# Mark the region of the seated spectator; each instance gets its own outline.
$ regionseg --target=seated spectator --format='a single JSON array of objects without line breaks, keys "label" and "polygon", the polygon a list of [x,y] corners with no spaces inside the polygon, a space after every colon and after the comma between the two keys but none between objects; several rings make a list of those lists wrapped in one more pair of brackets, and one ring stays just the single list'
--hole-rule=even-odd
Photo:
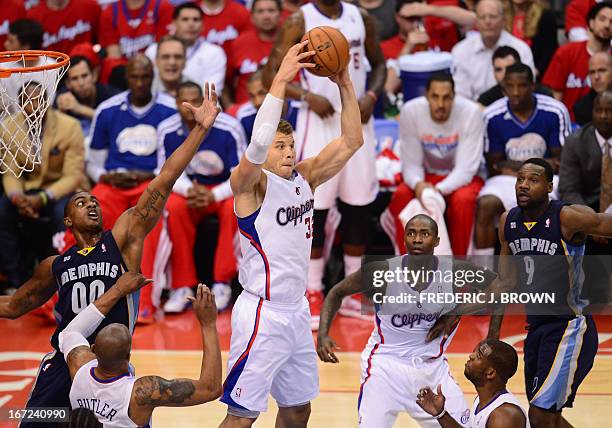
[{"label": "seated spectator", "polygon": [[587,16],[589,11],[599,0],[570,0],[565,7],[565,32],[570,42],[584,41],[588,40],[588,29],[587,25],[588,23]]},{"label": "seated spectator", "polygon": [[512,35],[503,29],[505,21],[503,6],[500,0],[480,0],[476,7],[478,35],[468,37],[456,45],[452,50],[454,71],[453,76],[457,85],[456,90],[457,94],[476,100],[480,94],[495,85],[495,79],[492,64],[492,54],[500,46],[510,46],[517,50],[523,63],[534,69],[533,57],[529,47],[526,43]]},{"label": "seated spectator", "polygon": [[3,6],[0,10],[0,51],[4,49],[4,44],[9,32],[9,27],[12,22],[26,17],[26,11],[22,0],[6,0],[3,4]]},{"label": "seated spectator", "polygon": [[82,56],[71,57],[70,65],[65,78],[65,88],[59,90],[56,100],[56,107],[61,111],[79,120],[82,129],[84,134],[88,135],[96,107],[105,100],[117,94],[119,91],[112,87],[97,82],[97,74],[94,70],[92,65],[88,59]]},{"label": "seated spectator", "polygon": [[39,4],[27,12],[27,17],[37,21],[42,24],[45,31],[42,46],[43,50],[48,50],[69,53],[74,46],[80,43],[93,43],[98,33],[98,24],[101,8],[95,0],[41,0]]},{"label": "seated spectator", "polygon": [[[503,212],[516,206],[515,184],[517,171],[522,161],[534,157],[547,158],[557,173],[563,143],[569,132],[570,126],[569,115],[564,105],[553,98],[542,94],[534,94],[534,77],[531,68],[524,64],[515,64],[507,67],[502,85],[507,98],[499,99],[484,110],[485,124],[485,155],[489,176],[478,197],[475,227],[475,249],[474,254],[493,255],[496,241],[495,226],[497,219]],[[555,193],[557,179],[555,175]]]},{"label": "seated spectator", "polygon": [[593,102],[596,96],[604,91],[612,89],[612,56],[607,52],[597,52],[590,57],[589,62],[589,77],[591,85],[591,89],[588,94],[579,99],[573,106],[573,110],[576,124],[583,126],[592,120]]},{"label": "seated spectator", "polygon": [[[211,288],[215,295],[218,309],[223,310],[228,306],[231,296],[230,282],[236,274],[236,263],[233,244],[238,228],[233,210],[233,199],[229,181],[230,172],[237,165],[246,147],[245,135],[238,121],[225,113],[220,113],[211,129],[202,142],[198,151],[182,176],[178,179],[168,200],[166,225],[169,242],[160,240],[161,227],[157,228],[151,239],[145,242],[144,254],[159,256],[142,259],[145,273],[154,269],[164,271],[167,265],[171,266],[170,295],[163,308],[165,313],[178,313],[184,311],[189,303],[186,297],[193,296],[192,287],[199,283],[194,258],[194,249],[196,238],[196,227],[205,216],[216,215],[219,221],[219,233],[215,255],[213,276],[215,283]],[[182,106],[183,101],[198,107],[203,101],[202,89],[194,82],[184,82],[179,87],[176,103],[179,112],[162,122],[158,133],[160,145],[159,164],[172,154],[184,141],[188,133],[196,124],[191,111]],[[161,253],[168,257],[160,257]]]},{"label": "seated spectator", "polygon": [[[84,170],[84,137],[78,121],[50,107],[44,115],[41,134],[41,165],[29,165],[34,170],[17,178],[21,171],[17,170],[15,165],[10,166],[12,172],[7,172],[1,176],[5,194],[0,201],[0,258],[3,262],[2,271],[6,274],[11,286],[16,288],[30,278],[35,257],[41,260],[54,253],[51,243],[56,240],[55,234],[61,234],[65,230],[64,221],[64,207],[71,195],[81,186]],[[22,90],[25,94],[22,107],[28,116],[38,109],[39,98],[44,90],[41,85],[35,82],[29,82]],[[17,113],[11,118],[6,118],[2,131],[23,140],[27,139],[24,132],[26,117],[21,113]],[[22,226],[29,231],[27,240],[19,233]],[[1,139],[10,140],[6,135],[1,135]],[[17,162],[24,165],[26,160],[22,159]],[[18,160],[21,155],[16,154]]]},{"label": "seated spectator", "polygon": [[375,18],[376,24],[378,31],[379,40],[384,41],[394,37],[398,31],[398,27],[394,19],[397,9],[397,0],[355,0],[353,3],[359,7],[365,9],[369,14]]},{"label": "seated spectator", "polygon": [[393,217],[396,230],[389,229],[395,236],[390,236],[395,243],[401,254],[405,254],[404,237],[404,226],[399,219],[399,214],[414,197],[418,198],[425,207],[422,197],[424,189],[431,188],[445,197],[447,207],[445,215],[447,221],[453,254],[458,255],[465,255],[468,247],[477,195],[483,185],[482,179],[476,175],[481,161],[483,149],[483,127],[482,114],[476,103],[455,95],[453,78],[450,74],[436,73],[428,81],[425,96],[416,98],[406,103],[402,108],[399,121],[400,133],[400,154],[404,183],[398,186],[389,205],[388,211]]},{"label": "seated spectator", "polygon": [[[241,105],[237,110],[236,117],[241,124],[245,132],[247,140],[247,145],[251,139],[255,117],[257,112],[264,100],[267,93],[267,89],[263,86],[262,77],[262,71],[261,69],[250,75],[247,85],[249,101]],[[295,128],[297,117],[297,113],[299,106],[295,100],[286,100],[283,113],[282,118],[286,120]]]},{"label": "seated spectator", "polygon": [[[206,42],[201,35],[203,24],[203,13],[199,6],[192,2],[187,2],[176,7],[173,14],[175,31],[174,35],[183,42],[186,48],[186,61],[183,73],[183,79],[193,81],[202,87],[206,81],[215,83],[216,90],[219,94],[223,90],[227,63],[226,53],[219,46]],[[157,53],[158,43],[149,46],[144,53],[155,63]]]},{"label": "seated spectator", "polygon": [[[601,186],[603,169],[602,165],[603,159],[612,147],[612,93],[608,91],[603,91],[595,97],[593,105],[593,121],[569,136],[564,145],[561,161],[559,176],[559,196],[562,201],[572,204],[587,205],[597,212],[604,212],[609,204],[604,202],[605,207],[601,205],[602,197]],[[608,199],[612,204],[612,200]]]},{"label": "seated spectator", "polygon": [[254,29],[243,33],[229,43],[228,58],[227,80],[228,84],[225,89],[222,100],[225,108],[229,108],[233,103],[242,104],[248,101],[247,82],[250,75],[256,71],[260,65],[265,64],[270,53],[279,27],[280,11],[280,0],[254,0],[251,9],[251,19]]},{"label": "seated spectator", "polygon": [[174,36],[168,35],[161,38],[157,46],[155,61],[155,76],[152,87],[152,92],[157,93],[163,93],[175,99],[179,85],[185,80],[183,74],[186,62],[186,49],[182,40]]},{"label": "seated spectator", "polygon": [[589,12],[588,17],[589,37],[587,41],[573,42],[561,46],[556,52],[541,83],[553,89],[555,98],[562,101],[570,111],[573,121],[573,107],[576,101],[589,92],[588,65],[590,56],[597,52],[609,52],[612,35],[612,1],[597,3]]},{"label": "seated spectator", "polygon": [[166,0],[152,0],[144,2],[140,0],[119,0],[108,5],[103,9],[100,19],[100,27],[98,35],[98,41],[106,51],[108,58],[131,58],[137,54],[145,51],[148,46],[154,43],[169,32],[169,27],[172,22],[173,6]]},{"label": "seated spectator", "polygon": [[199,3],[204,14],[206,23],[202,30],[202,34],[208,42],[221,46],[229,57],[228,50],[229,46],[228,43],[236,38],[245,31],[253,29],[249,12],[243,5],[236,1],[230,0],[203,0]]},{"label": "seated spectator", "polygon": [[[501,46],[494,51],[492,59],[495,79],[497,84],[480,95],[477,101],[482,107],[488,106],[499,99],[503,98],[506,95],[504,95],[501,83],[504,77],[506,68],[511,65],[521,62],[518,52],[514,49],[508,46]],[[547,88],[536,82],[534,92],[550,96],[552,96],[552,92]]]},{"label": "seated spectator", "polygon": [[536,69],[536,75],[540,78],[543,76],[558,46],[556,18],[555,14],[543,0],[505,0],[506,30],[516,37],[522,40],[531,47]]}]

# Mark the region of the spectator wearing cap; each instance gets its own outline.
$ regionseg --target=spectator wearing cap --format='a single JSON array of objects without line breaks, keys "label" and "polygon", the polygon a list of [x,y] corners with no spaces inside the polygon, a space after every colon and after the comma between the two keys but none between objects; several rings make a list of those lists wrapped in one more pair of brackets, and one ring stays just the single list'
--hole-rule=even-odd
[{"label": "spectator wearing cap", "polygon": [[[505,97],[501,83],[504,77],[506,68],[511,65],[521,62],[519,54],[514,48],[507,46],[500,46],[493,54],[492,63],[493,61],[494,74],[497,84],[480,95],[477,101],[482,107],[488,106],[499,99]],[[552,92],[547,88],[536,82],[534,92],[552,96]]]},{"label": "spectator wearing cap", "polygon": [[592,121],[593,104],[595,97],[602,92],[612,89],[612,56],[607,52],[597,52],[590,57],[589,62],[589,77],[591,85],[591,89],[588,94],[578,100],[573,107],[575,122],[581,126],[583,126]]},{"label": "spectator wearing cap", "polygon": [[573,121],[573,106],[578,100],[589,92],[588,65],[590,56],[597,52],[610,52],[610,44],[612,37],[612,1],[605,1],[597,4],[591,8],[587,17],[589,30],[588,35],[588,40],[568,43],[560,47],[556,52],[541,82],[552,89],[556,99],[561,100],[569,110]]},{"label": "spectator wearing cap", "polygon": [[87,58],[83,56],[76,56],[71,58],[70,66],[67,72],[65,80],[65,88],[59,90],[56,100],[56,105],[59,110],[79,120],[83,132],[88,135],[93,117],[97,106],[107,99],[119,93],[119,90],[107,85],[98,82],[98,72]]},{"label": "spectator wearing cap", "polygon": [[[206,82],[215,83],[216,92],[220,94],[224,87],[227,62],[226,54],[222,48],[205,40],[201,35],[203,24],[203,13],[198,4],[191,2],[181,4],[174,9],[173,20],[175,32],[174,36],[182,41],[185,46],[185,65],[182,72],[183,81],[188,80],[196,83],[202,88]],[[144,53],[152,62],[156,62],[158,43],[150,45]],[[159,73],[156,68],[156,79],[154,83],[154,88],[159,88]]]}]

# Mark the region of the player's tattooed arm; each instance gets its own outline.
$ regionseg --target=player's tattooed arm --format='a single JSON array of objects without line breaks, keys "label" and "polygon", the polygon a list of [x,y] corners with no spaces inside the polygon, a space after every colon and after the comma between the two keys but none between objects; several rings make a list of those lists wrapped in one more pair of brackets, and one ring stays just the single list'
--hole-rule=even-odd
[{"label": "player's tattooed arm", "polygon": [[586,235],[591,235],[612,238],[612,214],[601,213],[597,213],[588,206],[580,205],[572,205],[563,207],[560,214],[561,226],[564,239],[570,242],[575,241],[583,241]]},{"label": "player's tattooed arm", "polygon": [[96,358],[95,354],[92,352],[90,347],[83,345],[72,349],[66,358],[66,362],[68,367],[71,379],[73,379],[80,368],[87,363],[92,360]]},{"label": "player's tattooed arm", "polygon": [[6,318],[15,319],[39,307],[51,298],[56,290],[54,278],[52,271],[52,264],[57,256],[51,256],[40,263],[37,267],[31,279],[26,282],[11,296],[4,296],[0,297],[0,318]]}]

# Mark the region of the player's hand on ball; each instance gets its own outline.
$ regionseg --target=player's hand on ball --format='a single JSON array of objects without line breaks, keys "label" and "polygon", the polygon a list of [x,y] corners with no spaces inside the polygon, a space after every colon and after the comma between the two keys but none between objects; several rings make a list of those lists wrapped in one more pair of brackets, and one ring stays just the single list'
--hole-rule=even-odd
[{"label": "player's hand on ball", "polygon": [[334,341],[330,336],[319,336],[317,340],[317,353],[319,357],[323,362],[338,363],[339,360],[333,351],[340,349]]},{"label": "player's hand on ball", "polygon": [[115,287],[118,287],[124,295],[128,295],[139,290],[146,285],[152,283],[152,280],[147,278],[141,274],[136,272],[129,272],[129,271],[122,274],[116,282]]},{"label": "player's hand on ball", "polygon": [[438,385],[437,390],[437,394],[432,391],[430,387],[423,388],[418,392],[416,402],[424,411],[433,416],[437,416],[444,410],[445,402],[445,398],[443,394],[442,395],[441,385]]},{"label": "player's hand on ball", "polygon": [[207,286],[203,284],[199,284],[196,293],[196,297],[187,297],[192,302],[195,314],[198,320],[202,326],[215,326],[217,317],[217,308],[214,295]]},{"label": "player's hand on ball", "polygon": [[315,63],[309,62],[309,58],[315,55],[315,51],[303,51],[303,49],[308,43],[308,39],[292,46],[287,52],[281,63],[276,75],[274,79],[279,79],[287,83],[292,82],[299,71],[304,68],[310,68],[315,67]]},{"label": "player's hand on ball", "polygon": [[347,67],[346,67],[336,74],[332,75],[328,77],[331,81],[339,85],[347,85],[352,84],[352,81],[351,81],[349,72]]},{"label": "player's hand on ball", "polygon": [[212,127],[218,114],[220,113],[221,109],[218,102],[218,96],[216,92],[214,83],[205,82],[204,87],[203,102],[199,107],[195,107],[187,102],[183,102],[183,106],[189,109],[193,115],[196,122],[206,129]]}]

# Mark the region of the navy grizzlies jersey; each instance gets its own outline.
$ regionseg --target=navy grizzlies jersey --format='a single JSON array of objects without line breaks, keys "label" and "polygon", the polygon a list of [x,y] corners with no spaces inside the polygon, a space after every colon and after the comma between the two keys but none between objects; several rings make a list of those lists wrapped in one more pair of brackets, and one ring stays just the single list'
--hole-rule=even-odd
[{"label": "navy grizzlies jersey", "polygon": [[[55,307],[54,312],[58,326],[51,339],[51,343],[54,348],[59,350],[58,341],[58,335],[78,313],[92,303],[108,290],[127,269],[111,231],[105,231],[96,246],[79,250],[76,245],[72,247],[53,261],[52,270],[58,289],[59,299]],[[104,326],[114,323],[124,324],[133,333],[134,326],[137,315],[139,293],[134,293],[117,303],[94,333],[87,339],[90,343],[94,342],[97,334]]]},{"label": "navy grizzlies jersey", "polygon": [[529,324],[536,324],[546,320],[551,316],[568,318],[581,314],[588,301],[580,299],[584,277],[582,269],[582,260],[585,249],[584,243],[576,245],[564,240],[561,229],[560,214],[564,202],[552,200],[543,214],[534,221],[525,221],[521,207],[515,207],[508,212],[504,228],[504,236],[513,255],[522,256],[518,266],[520,292],[537,293],[547,293],[555,299],[554,303],[526,303],[527,319]]}]

